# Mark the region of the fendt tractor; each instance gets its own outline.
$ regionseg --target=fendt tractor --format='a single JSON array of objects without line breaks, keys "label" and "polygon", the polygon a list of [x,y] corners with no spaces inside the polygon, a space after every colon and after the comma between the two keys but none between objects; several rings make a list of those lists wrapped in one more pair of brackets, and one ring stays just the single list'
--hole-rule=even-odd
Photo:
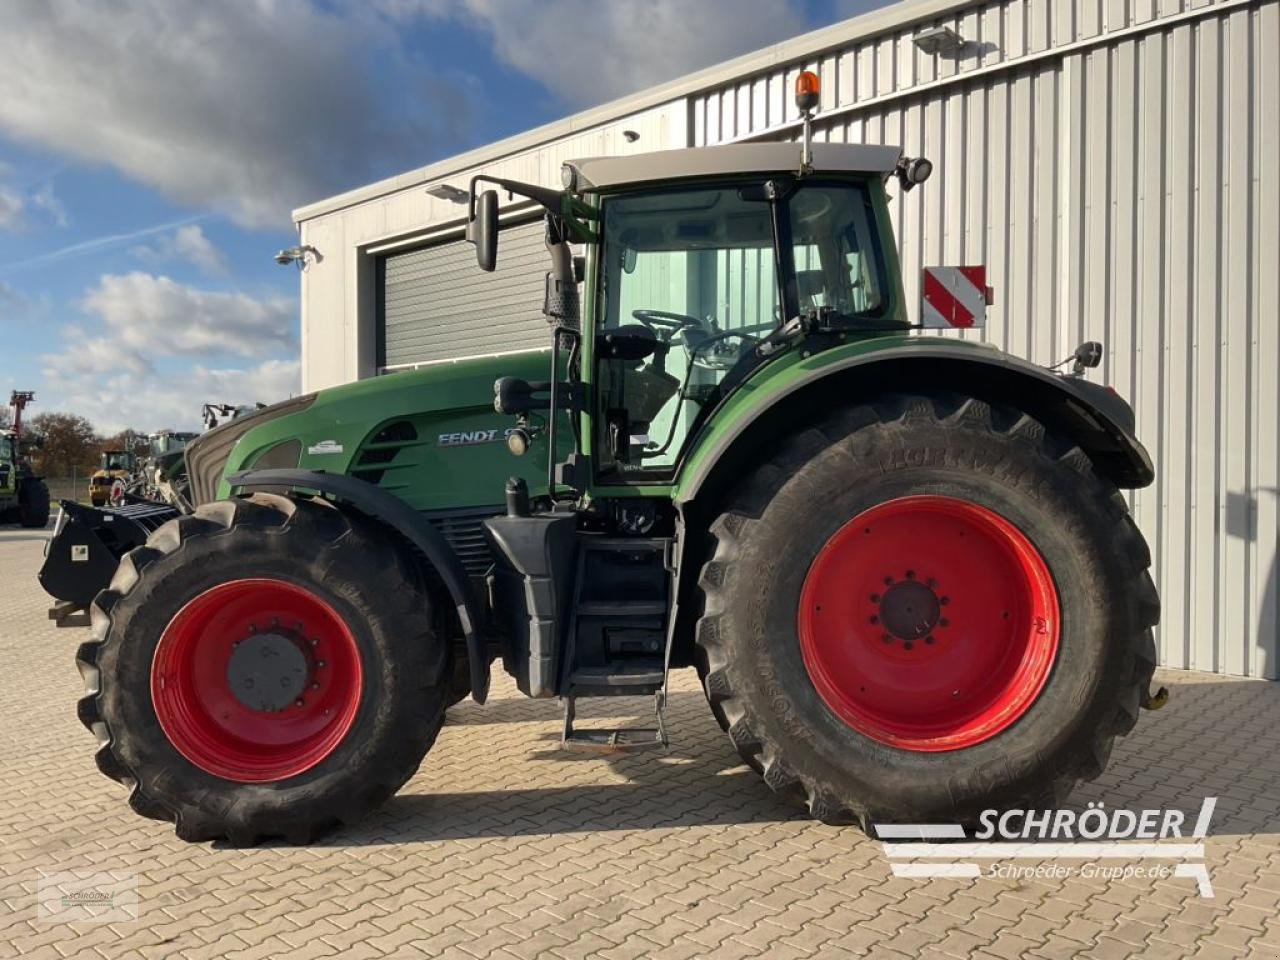
[{"label": "fendt tractor", "polygon": [[16,523],[29,528],[45,528],[50,516],[50,494],[44,479],[35,473],[23,448],[40,442],[35,438],[24,438],[23,415],[26,406],[36,398],[33,391],[14,391],[10,398],[12,421],[10,428],[0,430],[0,523]]},{"label": "fendt tractor", "polygon": [[[471,181],[466,232],[483,270],[495,269],[499,236],[498,190],[545,209],[549,349],[440,364],[325,389],[258,410],[207,432],[185,449],[194,510],[164,523],[124,559],[92,606],[92,638],[76,654],[87,687],[78,715],[97,736],[100,770],[127,786],[134,811],[175,825],[180,838],[306,842],[327,828],[353,822],[409,780],[434,742],[448,706],[466,694],[484,703],[495,657],[527,697],[560,699],[565,748],[607,751],[667,746],[663,709],[671,669],[696,667],[715,718],[767,785],[829,823],[970,822],[985,808],[1043,808],[1104,768],[1114,738],[1129,731],[1150,694],[1158,604],[1145,545],[1119,492],[1154,479],[1128,403],[1082,375],[1100,353],[1087,343],[1062,375],[966,339],[913,333],[888,210],[888,195],[926,180],[930,164],[892,147],[811,142],[818,78],[806,73],[797,88],[804,138],[568,162],[561,190],[479,175]],[[618,695],[650,697],[656,719],[645,729],[585,729],[574,713],[577,700]]]}]

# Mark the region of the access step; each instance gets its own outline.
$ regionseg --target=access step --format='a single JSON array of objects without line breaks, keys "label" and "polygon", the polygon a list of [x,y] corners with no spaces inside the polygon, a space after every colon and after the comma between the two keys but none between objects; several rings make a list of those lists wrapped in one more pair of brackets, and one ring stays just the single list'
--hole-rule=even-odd
[{"label": "access step", "polygon": [[562,698],[564,706],[564,720],[561,747],[570,751],[603,753],[634,752],[650,749],[666,749],[669,743],[663,715],[664,697],[662,690],[655,692],[655,727],[615,728],[601,728],[581,730],[574,729],[575,711],[575,697],[571,694]]},{"label": "access step", "polygon": [[582,688],[650,688],[643,691],[647,693],[662,685],[664,676],[661,663],[651,668],[611,664],[606,666],[596,667],[580,667],[572,672],[568,678],[570,691],[576,691]]}]

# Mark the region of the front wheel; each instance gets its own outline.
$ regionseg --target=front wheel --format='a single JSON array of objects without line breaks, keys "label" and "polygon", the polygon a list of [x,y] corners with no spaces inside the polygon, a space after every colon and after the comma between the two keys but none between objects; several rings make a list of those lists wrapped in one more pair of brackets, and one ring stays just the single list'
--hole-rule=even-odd
[{"label": "front wheel", "polygon": [[247,498],[216,502],[169,522],[123,559],[109,587],[93,600],[93,637],[76,655],[87,690],[79,705],[80,719],[99,737],[98,764],[103,773],[130,786],[130,806],[145,816],[175,822],[179,836],[191,841],[224,838],[240,844],[277,836],[304,843],[331,826],[353,822],[398,789],[413,774],[433,742],[443,719],[447,649],[436,633],[419,573],[381,529],[328,503],[257,494]]},{"label": "front wheel", "polygon": [[806,804],[814,815],[832,822],[971,822],[984,808],[1043,807],[1059,801],[1077,780],[1101,773],[1114,737],[1131,730],[1152,674],[1158,602],[1147,571],[1149,554],[1116,489],[1094,473],[1087,456],[1024,415],[967,398],[916,396],[841,411],[791,440],[777,457],[745,482],[714,526],[715,552],[700,578],[706,607],[697,635],[706,691],[715,713],[740,751],[773,788]]}]

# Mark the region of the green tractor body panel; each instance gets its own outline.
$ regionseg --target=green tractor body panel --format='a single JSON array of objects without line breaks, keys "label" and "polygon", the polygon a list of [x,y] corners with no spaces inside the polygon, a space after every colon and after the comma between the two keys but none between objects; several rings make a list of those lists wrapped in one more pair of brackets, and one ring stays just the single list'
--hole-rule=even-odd
[{"label": "green tractor body panel", "polygon": [[[493,410],[493,384],[502,375],[543,381],[549,376],[550,352],[534,351],[497,357],[459,360],[376,377],[320,391],[308,407],[252,426],[237,442],[224,468],[218,497],[231,495],[225,477],[245,469],[287,467],[346,474],[370,481],[422,512],[491,506],[502,502],[503,481],[512,476],[523,477],[534,494],[546,493],[548,452],[545,433],[536,436],[525,457],[513,457],[505,442],[513,420]],[[274,447],[296,442],[297,456],[289,455],[290,462],[276,462],[269,455]],[[569,452],[571,434],[564,430],[562,454]],[[237,428],[236,420],[218,429]]]}]

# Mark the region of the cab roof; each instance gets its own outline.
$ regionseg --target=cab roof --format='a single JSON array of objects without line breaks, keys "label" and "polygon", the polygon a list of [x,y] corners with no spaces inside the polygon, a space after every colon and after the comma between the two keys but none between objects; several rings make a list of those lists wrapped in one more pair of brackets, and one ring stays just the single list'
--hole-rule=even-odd
[{"label": "cab roof", "polygon": [[[570,161],[566,164],[578,173],[577,189],[581,191],[602,190],[623,186],[702,177],[763,173],[798,172],[801,164],[801,144],[793,142],[765,142],[660,151],[623,156],[590,158]],[[867,144],[814,143],[812,147],[813,170],[817,175],[824,172],[890,174],[903,153],[899,147]]]}]

